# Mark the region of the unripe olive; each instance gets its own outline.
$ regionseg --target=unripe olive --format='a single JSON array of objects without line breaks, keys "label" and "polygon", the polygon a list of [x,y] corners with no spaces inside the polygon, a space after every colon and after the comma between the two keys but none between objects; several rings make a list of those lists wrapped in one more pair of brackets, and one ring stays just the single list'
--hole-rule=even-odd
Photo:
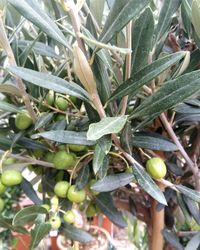
[{"label": "unripe olive", "polygon": [[63,217],[64,221],[70,224],[73,224],[75,221],[75,215],[72,210],[68,210],[64,215]]},{"label": "unripe olive", "polygon": [[166,166],[164,162],[161,158],[155,157],[150,159],[149,159],[146,164],[146,168],[148,173],[149,173],[149,175],[155,179],[159,179],[164,178],[167,172],[167,170]]},{"label": "unripe olive", "polygon": [[3,160],[3,164],[4,166],[14,164],[16,161],[16,159],[12,157],[9,157]]},{"label": "unripe olive", "polygon": [[31,126],[33,122],[32,119],[27,111],[22,111],[16,115],[15,121],[15,125],[19,130],[23,130],[26,129]]},{"label": "unripe olive", "polygon": [[94,216],[96,213],[96,209],[94,205],[93,204],[89,204],[88,208],[87,206],[86,214],[88,218],[89,216],[89,218]]},{"label": "unripe olive", "polygon": [[47,152],[44,157],[47,162],[53,163],[53,158],[54,160],[55,153],[51,152]]},{"label": "unripe olive", "polygon": [[69,187],[67,195],[67,198],[71,201],[76,203],[80,203],[85,200],[86,196],[85,190],[80,190],[76,189],[76,186],[75,185],[71,185],[73,186]]},{"label": "unripe olive", "polygon": [[41,206],[47,210],[49,213],[50,209],[50,206],[47,204],[42,204]]},{"label": "unripe olive", "polygon": [[72,154],[68,153],[64,150],[60,150],[62,151],[58,151],[55,155],[53,161],[55,168],[60,169],[66,169],[72,167],[76,164],[76,160]]},{"label": "unripe olive", "polygon": [[22,175],[19,171],[15,170],[7,170],[3,172],[1,177],[1,181],[3,185],[8,186],[12,186],[17,185],[21,183],[23,179]]},{"label": "unripe olive", "polygon": [[54,106],[63,111],[66,111],[67,107],[68,109],[68,104],[67,100],[62,97],[58,96],[57,96],[54,103]]},{"label": "unripe olive", "polygon": [[65,198],[67,197],[67,192],[69,188],[70,184],[66,181],[60,181],[58,182],[57,182],[54,188],[54,192],[58,197]]},{"label": "unripe olive", "polygon": [[51,225],[52,229],[56,230],[57,228],[58,230],[61,225],[61,220],[59,216],[53,216],[55,217],[51,217],[49,221]]},{"label": "unripe olive", "polygon": [[96,182],[96,180],[95,179],[91,179],[88,184],[88,187],[90,191],[94,196],[99,194],[99,192],[92,189],[92,184],[93,186]]},{"label": "unripe olive", "polygon": [[54,103],[54,91],[53,90],[49,90],[48,94],[46,96],[46,101],[49,106],[52,106]]},{"label": "unripe olive", "polygon": [[70,144],[69,145],[69,149],[74,152],[81,152],[86,150],[87,148],[88,147],[84,145]]}]

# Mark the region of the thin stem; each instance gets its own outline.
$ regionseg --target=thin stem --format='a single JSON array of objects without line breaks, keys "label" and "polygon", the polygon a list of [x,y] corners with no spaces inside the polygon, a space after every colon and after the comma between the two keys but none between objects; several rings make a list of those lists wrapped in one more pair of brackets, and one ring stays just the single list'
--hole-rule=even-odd
[{"label": "thin stem", "polygon": [[193,173],[195,182],[196,190],[200,192],[200,183],[199,172],[198,168],[193,162],[190,158],[180,142],[171,126],[164,113],[163,112],[160,116],[160,118],[165,128],[172,139],[177,146],[180,152]]},{"label": "thin stem", "polygon": [[[126,28],[127,36],[127,48],[131,50],[132,46],[132,21],[130,21],[127,26]],[[126,55],[126,65],[125,80],[129,79],[131,74],[131,57],[132,59],[131,53],[130,53]],[[121,115],[124,115],[126,111],[128,99],[128,96],[124,96],[122,100],[122,104]]]}]

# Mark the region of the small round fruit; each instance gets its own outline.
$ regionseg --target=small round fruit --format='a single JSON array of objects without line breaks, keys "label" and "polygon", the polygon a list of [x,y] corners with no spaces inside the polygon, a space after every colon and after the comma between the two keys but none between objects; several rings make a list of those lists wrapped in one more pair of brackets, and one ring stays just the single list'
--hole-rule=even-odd
[{"label": "small round fruit", "polygon": [[47,210],[49,213],[50,209],[50,206],[47,204],[42,204],[41,206]]},{"label": "small round fruit", "polygon": [[76,162],[73,155],[69,153],[68,153],[64,150],[60,150],[62,151],[58,151],[55,155],[53,161],[55,168],[60,169],[66,169],[72,167],[76,164]]},{"label": "small round fruit", "polygon": [[63,111],[66,111],[67,107],[68,109],[68,104],[67,100],[62,97],[58,96],[59,97],[56,97],[54,104],[54,106]]},{"label": "small round fruit", "polygon": [[88,148],[84,145],[70,144],[69,145],[69,149],[74,152],[81,152],[86,150]]},{"label": "small round fruit", "polygon": [[1,181],[3,185],[8,186],[12,186],[17,185],[21,183],[23,179],[22,175],[19,171],[15,170],[7,170],[3,172],[1,177]]},{"label": "small round fruit", "polygon": [[75,221],[75,215],[72,210],[68,210],[64,215],[63,217],[64,221],[70,224],[73,224]]},{"label": "small round fruit", "polygon": [[55,119],[56,122],[64,120],[66,120],[66,115],[62,114],[57,114],[56,118]]},{"label": "small round fruit", "polygon": [[61,225],[61,221],[60,217],[56,216],[52,217],[51,217],[49,221],[51,225],[51,228],[55,230],[59,229],[59,228]]},{"label": "small round fruit", "polygon": [[3,184],[2,183],[0,180],[0,194],[4,193],[6,189],[6,186]]},{"label": "small round fruit", "polygon": [[57,182],[54,188],[54,192],[58,197],[65,198],[67,197],[67,192],[69,188],[70,184],[66,181],[60,181],[58,182]]},{"label": "small round fruit", "polygon": [[39,193],[43,193],[43,189],[42,182],[40,182],[38,186],[38,189],[37,189]]},{"label": "small round fruit", "polygon": [[3,165],[5,166],[13,164],[16,162],[16,159],[12,157],[9,157],[4,160],[3,161]]},{"label": "small round fruit", "polygon": [[89,204],[89,206],[87,208],[86,213],[87,217],[91,218],[92,217],[96,214],[96,209],[94,205],[93,204]]},{"label": "small round fruit", "polygon": [[71,201],[76,203],[80,203],[85,200],[86,196],[85,190],[77,190],[75,185],[71,185],[73,186],[69,187],[67,195],[67,198]]},{"label": "small round fruit", "polygon": [[127,169],[126,167],[125,173],[127,173],[132,174],[133,172],[133,171],[132,167],[128,167]]},{"label": "small round fruit", "polygon": [[47,152],[45,155],[45,160],[48,162],[53,163],[53,158],[54,160],[55,153],[51,152]]},{"label": "small round fruit", "polygon": [[3,199],[1,197],[0,199],[0,212],[3,211],[4,207],[5,207],[5,203]]},{"label": "small round fruit", "polygon": [[52,106],[54,103],[54,91],[53,90],[49,90],[48,94],[46,96],[46,101],[49,106]]},{"label": "small round fruit", "polygon": [[150,159],[149,159],[146,164],[146,168],[148,173],[149,173],[149,175],[155,179],[160,179],[164,177],[165,177],[166,173],[167,173],[167,169],[165,164],[163,160],[161,158],[155,157]]},{"label": "small round fruit", "polygon": [[23,111],[19,113],[16,116],[15,121],[15,125],[19,130],[23,130],[29,128],[32,124],[33,123],[32,119],[28,113],[27,111]]}]

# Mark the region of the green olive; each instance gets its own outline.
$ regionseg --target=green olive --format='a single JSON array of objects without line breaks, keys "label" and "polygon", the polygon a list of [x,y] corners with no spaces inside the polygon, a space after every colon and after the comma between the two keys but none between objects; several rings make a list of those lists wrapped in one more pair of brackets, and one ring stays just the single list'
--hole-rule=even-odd
[{"label": "green olive", "polygon": [[54,103],[54,106],[63,111],[66,111],[68,107],[68,103],[67,100],[62,97],[58,96],[57,96]]},{"label": "green olive", "polygon": [[17,185],[21,183],[23,179],[22,175],[19,171],[15,170],[7,170],[3,172],[1,177],[1,181],[3,185],[8,186],[12,186]]},{"label": "green olive", "polygon": [[146,168],[148,173],[149,173],[149,175],[155,179],[159,179],[164,178],[167,172],[167,170],[166,166],[164,162],[161,158],[155,157],[150,159],[149,159],[146,164]]},{"label": "green olive", "polygon": [[60,181],[58,182],[57,182],[54,188],[54,192],[58,197],[65,198],[67,197],[67,192],[69,188],[70,184],[66,181]]},{"label": "green olive", "polygon": [[6,186],[0,181],[0,194],[3,194],[6,190]]},{"label": "green olive", "polygon": [[64,215],[63,217],[64,221],[70,224],[73,224],[75,221],[75,215],[73,211],[72,210],[68,210]]},{"label": "green olive", "polygon": [[2,212],[5,206],[5,203],[3,199],[1,197],[0,200],[0,212]]},{"label": "green olive", "polygon": [[33,123],[32,119],[27,111],[22,111],[16,115],[15,121],[15,125],[19,130],[23,130],[29,128],[32,124]]},{"label": "green olive", "polygon": [[76,160],[72,154],[68,153],[64,150],[60,150],[62,151],[58,151],[55,155],[53,161],[55,168],[60,169],[69,169],[69,168],[74,166],[76,164]]},{"label": "green olive", "polygon": [[86,197],[86,194],[84,190],[77,190],[75,185],[71,185],[73,186],[69,187],[67,195],[67,198],[71,201],[76,203],[80,203],[84,201]]},{"label": "green olive", "polygon": [[89,204],[88,208],[87,206],[86,214],[88,218],[89,216],[89,218],[94,216],[96,213],[96,209],[94,205],[93,204]]},{"label": "green olive", "polygon": [[9,157],[4,160],[3,161],[3,165],[5,166],[14,164],[16,161],[16,159],[12,157]]},{"label": "green olive", "polygon": [[87,148],[88,147],[84,145],[70,144],[69,145],[69,149],[74,152],[81,152],[86,150]]},{"label": "green olive", "polygon": [[49,221],[51,225],[52,229],[56,230],[60,228],[61,224],[61,220],[59,216],[55,216],[51,217]]},{"label": "green olive", "polygon": [[54,91],[53,90],[49,90],[48,94],[46,96],[46,101],[49,106],[52,106],[54,103]]}]

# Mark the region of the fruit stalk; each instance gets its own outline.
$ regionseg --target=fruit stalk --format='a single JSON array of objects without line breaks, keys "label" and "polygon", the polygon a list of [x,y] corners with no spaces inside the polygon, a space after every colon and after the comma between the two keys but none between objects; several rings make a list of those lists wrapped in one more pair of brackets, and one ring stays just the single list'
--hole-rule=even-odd
[{"label": "fruit stalk", "polygon": [[[163,248],[163,242],[164,244],[163,238],[162,231],[164,228],[164,207],[162,210],[158,211],[157,212],[156,207],[158,203],[156,200],[153,200],[152,203],[152,233],[151,246],[151,250],[162,250]],[[157,183],[157,184],[161,190],[162,191],[164,191],[164,186],[162,183],[158,182]]]}]

